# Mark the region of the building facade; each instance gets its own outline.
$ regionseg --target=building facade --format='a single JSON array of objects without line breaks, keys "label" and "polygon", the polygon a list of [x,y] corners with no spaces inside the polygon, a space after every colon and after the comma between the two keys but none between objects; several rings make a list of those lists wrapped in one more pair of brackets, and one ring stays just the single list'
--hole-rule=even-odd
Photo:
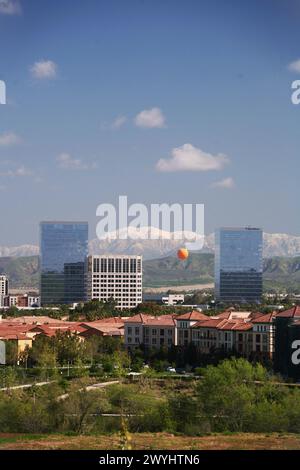
[{"label": "building facade", "polygon": [[174,315],[165,315],[157,317],[142,314],[138,314],[125,320],[124,325],[124,336],[125,346],[130,349],[130,348],[137,347],[142,344],[148,348],[160,348],[162,347],[169,348],[173,345],[177,345],[177,333],[175,317]]},{"label": "building facade", "polygon": [[87,297],[86,272],[86,259],[88,255],[88,222],[42,222],[40,225],[40,285],[41,305],[58,304],[70,304],[76,302],[85,301]]},{"label": "building facade", "polygon": [[113,298],[117,304],[117,308],[122,309],[130,309],[135,307],[142,302],[142,256],[125,256],[127,255],[113,256],[108,255],[106,256],[88,256],[87,270],[88,274],[87,279],[88,300],[100,300],[105,302]]},{"label": "building facade", "polygon": [[4,307],[6,302],[5,300],[7,297],[9,290],[9,283],[8,278],[6,275],[2,274],[1,276],[0,274],[0,307]]},{"label": "building facade", "polygon": [[246,303],[260,303],[262,295],[262,283],[263,261],[262,255],[263,243],[263,237],[262,230],[258,228],[244,227],[246,228],[221,228],[216,231],[215,238],[215,296],[217,301],[231,303],[231,302]]},{"label": "building facade", "polygon": [[191,329],[193,325],[200,321],[205,321],[208,317],[202,313],[198,311],[193,311],[180,315],[176,317],[176,325],[178,333],[178,346],[187,346],[191,342],[192,338]]}]

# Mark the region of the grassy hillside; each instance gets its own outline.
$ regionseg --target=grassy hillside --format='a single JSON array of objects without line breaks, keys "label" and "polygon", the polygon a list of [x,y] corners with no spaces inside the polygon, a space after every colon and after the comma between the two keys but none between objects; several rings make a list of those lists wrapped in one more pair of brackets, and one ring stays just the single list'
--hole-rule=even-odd
[{"label": "grassy hillside", "polygon": [[144,275],[143,282],[145,286],[158,287],[162,285],[181,285],[205,283],[209,283],[213,282],[214,262],[214,258],[213,254],[198,253],[194,253],[185,261],[181,261],[172,256],[165,258],[145,261],[143,264],[144,270]]},{"label": "grassy hillside", "polygon": [[7,257],[0,257],[0,273],[4,273],[8,275],[10,282],[10,288],[27,287],[38,287],[39,280],[38,267],[38,256],[30,256],[28,257],[21,257],[17,258]]},{"label": "grassy hillside", "polygon": [[[164,258],[144,261],[144,286],[151,287],[194,284],[204,284],[213,282],[214,268],[214,255],[205,253],[194,253],[185,261],[180,261],[175,256],[171,256]],[[300,256],[292,258],[280,257],[269,258],[264,260],[264,276],[265,286],[271,288],[281,288],[300,289]],[[9,276],[11,288],[26,287],[38,287],[38,256],[29,256],[31,257],[9,258],[0,258],[0,273],[5,273]]]}]

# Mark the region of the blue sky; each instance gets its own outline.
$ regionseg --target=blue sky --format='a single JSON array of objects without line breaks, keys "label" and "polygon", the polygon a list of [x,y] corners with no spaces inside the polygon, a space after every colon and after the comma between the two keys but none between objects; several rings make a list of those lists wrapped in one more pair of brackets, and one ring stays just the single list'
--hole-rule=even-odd
[{"label": "blue sky", "polygon": [[38,221],[47,219],[88,220],[90,224],[90,238],[95,238],[96,208],[102,202],[116,203],[119,195],[128,195],[129,203],[205,203],[206,233],[224,225],[258,225],[268,232],[283,232],[300,235],[298,175],[299,171],[300,107],[291,104],[291,83],[300,76],[300,1],[179,0],[0,0],[0,77],[7,85],[7,105],[0,105],[0,157],[1,245],[36,243],[38,239]]}]

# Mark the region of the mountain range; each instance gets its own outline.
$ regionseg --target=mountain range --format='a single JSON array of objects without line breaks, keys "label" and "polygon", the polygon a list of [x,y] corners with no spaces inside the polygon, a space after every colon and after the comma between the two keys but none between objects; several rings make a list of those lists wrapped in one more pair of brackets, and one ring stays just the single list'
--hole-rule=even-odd
[{"label": "mountain range", "polygon": [[[144,227],[138,232],[130,226],[129,228],[128,238],[124,239],[125,236],[124,229],[117,232],[113,232],[103,240],[95,239],[90,240],[89,245],[89,250],[90,254],[122,254],[143,255],[144,260],[161,258],[175,254],[178,249],[190,241],[192,237],[199,240],[199,236],[192,232],[185,232],[184,236],[179,237],[177,232],[171,232],[163,231],[152,227]],[[296,236],[287,234],[276,234],[264,233],[263,254],[264,258],[270,258],[275,256],[292,257],[300,255],[300,236]],[[4,246],[0,246],[0,257],[23,257],[36,255],[40,254],[38,245],[21,245],[12,247]],[[208,234],[204,238],[202,253],[214,253],[214,234]],[[148,239],[148,235],[150,231],[155,235],[156,239]]]},{"label": "mountain range", "polygon": [[[143,283],[144,287],[152,287],[189,285],[210,284],[214,282],[213,271],[214,273],[214,255],[211,253],[197,253],[195,252],[190,254],[189,258],[183,262],[173,255],[161,258],[143,261]],[[264,261],[263,274],[264,284],[265,288],[277,288],[281,290],[288,288],[294,291],[299,291],[300,285],[300,256],[298,257],[280,257],[266,258]],[[0,258],[0,273],[6,273],[9,278],[11,288],[37,288],[39,280],[38,260],[38,256],[28,256],[26,257],[10,257]]]}]

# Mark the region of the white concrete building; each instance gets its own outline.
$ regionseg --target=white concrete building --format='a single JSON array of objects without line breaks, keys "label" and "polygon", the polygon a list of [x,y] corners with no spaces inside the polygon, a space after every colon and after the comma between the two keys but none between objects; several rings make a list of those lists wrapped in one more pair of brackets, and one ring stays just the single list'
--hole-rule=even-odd
[{"label": "white concrete building", "polygon": [[169,306],[179,305],[184,303],[185,298],[184,294],[170,294],[166,296],[163,296],[162,299],[162,303]]},{"label": "white concrete building", "polygon": [[0,295],[3,296],[7,296],[8,294],[9,288],[9,284],[8,277],[6,275],[2,274],[1,276],[0,274]]},{"label": "white concrete building", "polygon": [[117,308],[122,309],[130,309],[135,307],[142,302],[142,256],[112,255],[103,255],[99,256],[89,256],[87,270],[87,282],[88,300],[101,300],[105,302],[112,298],[117,302]]}]

